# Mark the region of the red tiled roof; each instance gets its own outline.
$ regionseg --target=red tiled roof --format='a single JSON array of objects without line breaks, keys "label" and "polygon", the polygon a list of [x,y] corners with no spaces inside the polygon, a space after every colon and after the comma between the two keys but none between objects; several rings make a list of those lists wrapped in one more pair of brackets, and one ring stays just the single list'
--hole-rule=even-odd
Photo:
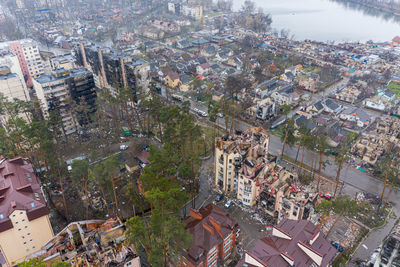
[{"label": "red tiled roof", "polygon": [[13,227],[13,226],[8,216],[16,210],[24,210],[27,212],[27,216],[30,221],[48,214],[49,212],[41,192],[41,185],[39,179],[35,176],[32,165],[27,160],[22,158],[8,159],[4,159],[0,161],[0,214],[2,215],[0,219],[0,232],[7,230]]},{"label": "red tiled roof", "polygon": [[196,214],[202,216],[201,220],[199,216],[190,217],[185,220],[186,225],[185,228],[193,237],[193,242],[191,248],[185,253],[182,255],[195,266],[202,262],[211,248],[223,242],[225,238],[238,229],[238,224],[231,218],[227,212],[215,205],[211,204],[201,208]]},{"label": "red tiled roof", "polygon": [[[328,266],[336,255],[336,250],[325,238],[321,232],[317,239],[316,239],[311,246],[310,241],[319,230],[314,224],[306,220],[292,220],[284,219],[276,226],[294,237],[290,240],[273,236],[271,232],[264,238],[258,241],[251,253],[265,264],[269,266],[279,267],[284,266],[288,266],[288,264],[280,255],[282,254],[294,260],[294,266],[310,266],[314,261],[304,252],[299,248],[298,243],[303,244],[318,255],[323,256],[321,267],[325,267]],[[236,267],[243,266],[244,262],[243,259]]]}]

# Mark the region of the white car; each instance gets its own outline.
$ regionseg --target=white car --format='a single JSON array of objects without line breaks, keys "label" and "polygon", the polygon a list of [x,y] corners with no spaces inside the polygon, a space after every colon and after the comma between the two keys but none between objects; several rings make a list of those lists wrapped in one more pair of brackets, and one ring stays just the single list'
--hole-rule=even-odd
[{"label": "white car", "polygon": [[223,114],[219,113],[217,113],[217,115],[218,117],[223,118],[224,117]]},{"label": "white car", "polygon": [[228,208],[231,206],[232,202],[232,200],[228,200],[225,204],[225,207]]},{"label": "white car", "polygon": [[120,145],[120,150],[126,150],[130,147],[128,145]]}]

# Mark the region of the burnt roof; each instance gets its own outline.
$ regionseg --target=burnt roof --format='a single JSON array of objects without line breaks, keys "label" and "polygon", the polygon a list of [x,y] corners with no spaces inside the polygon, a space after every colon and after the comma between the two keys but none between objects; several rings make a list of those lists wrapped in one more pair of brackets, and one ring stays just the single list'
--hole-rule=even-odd
[{"label": "burnt roof", "polygon": [[13,226],[9,217],[15,210],[25,210],[30,221],[48,214],[49,212],[43,197],[41,190],[41,185],[39,179],[35,176],[32,165],[28,160],[23,158],[5,159],[0,156],[0,232],[13,228]]},{"label": "burnt roof", "polygon": [[[289,266],[288,262],[280,255],[282,253],[294,260],[293,266],[311,266],[314,262],[303,250],[299,248],[298,243],[304,244],[316,253],[322,256],[322,262],[320,266],[326,267],[332,261],[336,254],[336,250],[325,238],[318,228],[314,224],[307,220],[294,220],[284,219],[275,227],[282,232],[292,237],[291,240],[274,236],[270,233],[265,237],[259,240],[252,251],[249,254],[268,266],[273,266],[278,267],[285,266]],[[311,245],[310,240],[315,237],[318,232],[319,235]],[[243,266],[243,261],[236,265],[239,266]]]},{"label": "burnt roof", "polygon": [[[193,242],[191,248],[183,254],[187,260],[196,266],[203,261],[210,249],[217,245],[222,243],[226,237],[230,235],[233,231],[239,227],[236,221],[229,217],[228,213],[219,207],[213,204],[208,204],[207,206],[203,207],[197,212],[194,212],[200,216],[196,218],[190,217],[185,220],[186,225],[185,228],[193,237]],[[220,230],[215,227],[215,224],[220,225]],[[209,231],[213,231],[213,234]]]}]

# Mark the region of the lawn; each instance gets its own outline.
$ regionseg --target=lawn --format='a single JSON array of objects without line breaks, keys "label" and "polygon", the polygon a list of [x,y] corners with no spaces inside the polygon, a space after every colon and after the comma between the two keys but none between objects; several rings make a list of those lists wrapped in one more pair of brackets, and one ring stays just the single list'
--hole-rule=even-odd
[{"label": "lawn", "polygon": [[390,83],[387,87],[393,92],[396,94],[396,97],[400,97],[400,85],[399,83],[391,82]]}]

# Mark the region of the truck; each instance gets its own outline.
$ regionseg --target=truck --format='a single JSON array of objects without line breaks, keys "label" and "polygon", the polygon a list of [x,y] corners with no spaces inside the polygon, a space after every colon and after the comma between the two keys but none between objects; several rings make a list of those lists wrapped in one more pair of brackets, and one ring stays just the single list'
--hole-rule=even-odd
[{"label": "truck", "polygon": [[122,130],[125,136],[130,136],[131,134],[130,130],[126,127],[122,127]]}]

